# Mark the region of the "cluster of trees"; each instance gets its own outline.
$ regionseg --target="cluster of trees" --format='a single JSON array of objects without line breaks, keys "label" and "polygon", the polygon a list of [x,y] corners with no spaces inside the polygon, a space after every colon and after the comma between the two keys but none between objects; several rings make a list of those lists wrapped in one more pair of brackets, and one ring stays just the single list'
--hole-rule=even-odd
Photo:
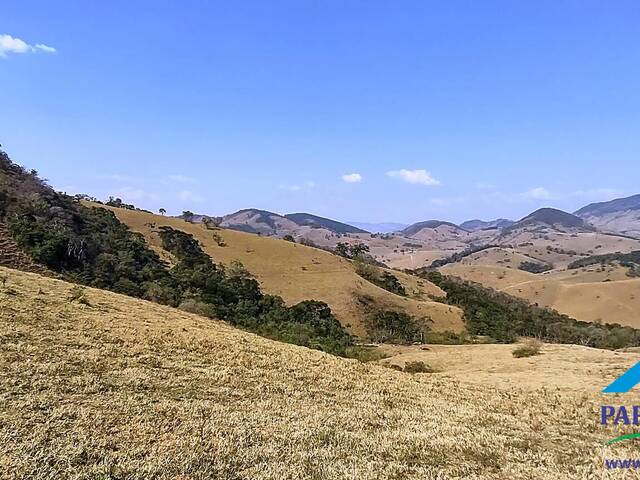
[{"label": "cluster of trees", "polygon": [[125,209],[130,210],[136,210],[136,209],[135,205],[131,204],[127,204],[124,202],[119,198],[115,198],[111,196],[110,196],[105,205],[113,207]]},{"label": "cluster of trees", "polygon": [[414,317],[404,312],[382,310],[369,317],[366,323],[366,327],[371,340],[376,342],[395,343],[405,343],[424,342],[424,332]]},{"label": "cluster of trees", "polygon": [[549,264],[527,261],[522,261],[518,267],[521,270],[531,273],[537,274],[545,272],[553,269],[553,266]]},{"label": "cluster of trees", "polygon": [[356,273],[368,281],[392,293],[403,296],[407,295],[405,288],[395,275],[376,266],[365,262],[359,259],[356,259],[355,264]]},{"label": "cluster of trees", "polygon": [[351,244],[342,242],[338,242],[334,249],[334,253],[345,258],[351,259],[360,258],[369,253],[369,246],[363,243]]},{"label": "cluster of trees", "polygon": [[178,262],[170,269],[147,244],[142,236],[131,231],[106,209],[83,206],[78,199],[56,192],[32,171],[28,171],[12,162],[6,153],[0,150],[0,220],[6,224],[18,244],[36,261],[59,273],[67,280],[165,304],[226,320],[236,325],[269,337],[342,355],[352,339],[332,314],[328,306],[322,302],[306,301],[288,308],[280,297],[262,294],[257,283],[238,263],[227,269],[217,265],[204,253],[195,239],[188,234],[166,227],[160,231],[163,247],[174,255]]},{"label": "cluster of trees", "polygon": [[500,247],[498,245],[483,245],[471,246],[460,252],[455,253],[447,257],[440,259],[434,260],[428,268],[438,268],[451,263],[455,263],[461,260],[466,257],[478,252],[492,248]]},{"label": "cluster of trees", "polygon": [[447,293],[446,301],[463,309],[467,328],[470,334],[489,337],[497,342],[510,343],[522,336],[537,338],[545,342],[575,344],[601,348],[614,349],[633,346],[640,346],[640,330],[616,324],[601,324],[578,321],[548,308],[543,308],[525,301],[472,282],[465,281],[455,277],[445,276],[436,271],[428,269],[418,269],[414,273],[436,284]]}]

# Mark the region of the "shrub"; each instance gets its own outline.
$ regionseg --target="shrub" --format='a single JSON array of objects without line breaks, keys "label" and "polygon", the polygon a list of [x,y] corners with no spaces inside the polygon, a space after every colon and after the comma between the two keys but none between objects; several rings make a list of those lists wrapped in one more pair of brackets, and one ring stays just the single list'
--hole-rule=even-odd
[{"label": "shrub", "polygon": [[368,346],[354,345],[346,349],[346,357],[359,360],[361,362],[366,362],[377,361],[389,357],[389,354],[385,353],[383,350],[378,347],[372,346]]},{"label": "shrub", "polygon": [[413,374],[420,373],[434,373],[436,370],[429,365],[422,361],[412,361],[406,363],[404,367],[404,372]]},{"label": "shrub", "polygon": [[512,353],[515,358],[524,358],[534,356],[540,354],[542,343],[534,339],[527,339],[524,343],[514,350]]},{"label": "shrub", "polygon": [[283,237],[284,242],[285,241],[291,242],[295,243],[295,239],[292,235],[288,234]]}]

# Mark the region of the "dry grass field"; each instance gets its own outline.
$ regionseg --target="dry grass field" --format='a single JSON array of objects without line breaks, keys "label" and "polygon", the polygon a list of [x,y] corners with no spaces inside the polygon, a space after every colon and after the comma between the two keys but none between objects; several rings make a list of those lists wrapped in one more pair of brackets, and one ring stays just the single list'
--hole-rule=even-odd
[{"label": "dry grass field", "polygon": [[380,308],[405,311],[418,317],[429,317],[434,321],[433,330],[463,330],[462,312],[457,308],[428,300],[428,294],[443,296],[443,292],[433,284],[399,273],[394,273],[406,287],[409,297],[402,297],[389,292],[365,280],[357,275],[351,262],[322,250],[285,241],[232,230],[220,229],[215,232],[224,242],[225,246],[221,246],[214,240],[214,231],[207,230],[202,224],[192,224],[177,218],[165,217],[142,212],[113,208],[113,212],[134,231],[142,233],[150,246],[163,255],[160,239],[156,232],[158,226],[167,225],[191,234],[200,242],[203,248],[215,261],[228,265],[234,260],[240,260],[260,283],[265,292],[282,296],[290,304],[311,299],[323,301],[329,305],[340,322],[356,335],[364,335],[364,310],[358,298],[365,296],[373,299]]},{"label": "dry grass field", "polygon": [[[541,480],[635,478],[603,470],[603,458],[640,458],[639,446],[631,441],[604,447],[605,442],[623,431],[598,426],[596,419],[602,385],[635,361],[634,355],[587,351],[574,347],[545,347],[541,356],[533,359],[487,358],[473,367],[476,357],[494,357],[493,346],[456,347],[455,354],[442,357],[443,373],[409,375],[379,365],[362,363],[264,339],[217,322],[166,307],[94,289],[80,290],[69,283],[1,268],[3,283],[0,294],[0,477],[10,479],[352,479],[460,479]],[[519,384],[525,371],[540,384]],[[639,403],[637,393],[624,396],[625,404]],[[474,369],[494,369],[481,377]],[[575,362],[571,370],[557,368],[556,359],[563,367]],[[518,378],[509,384],[499,378]]]}]

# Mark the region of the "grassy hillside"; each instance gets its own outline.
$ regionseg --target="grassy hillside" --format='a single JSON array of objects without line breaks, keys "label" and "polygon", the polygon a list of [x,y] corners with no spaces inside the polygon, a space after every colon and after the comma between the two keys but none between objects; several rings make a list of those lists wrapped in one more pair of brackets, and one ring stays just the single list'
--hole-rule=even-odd
[{"label": "grassy hillside", "polygon": [[267,238],[243,232],[221,229],[216,231],[208,230],[201,224],[191,224],[180,219],[161,216],[139,211],[111,208],[118,218],[136,232],[143,234],[148,243],[167,259],[171,261],[161,249],[161,241],[157,231],[160,226],[169,226],[192,234],[214,261],[228,265],[235,260],[240,260],[251,273],[257,278],[265,292],[281,296],[290,304],[310,299],[326,302],[341,323],[356,335],[365,336],[365,311],[360,300],[364,297],[373,299],[379,308],[401,310],[419,317],[431,317],[434,330],[463,330],[462,313],[457,308],[428,300],[428,295],[442,296],[443,292],[429,282],[394,272],[410,293],[409,297],[401,297],[376,286],[357,275],[351,262],[322,250],[272,238]]},{"label": "grassy hillside", "polygon": [[[251,479],[532,479],[620,478],[603,471],[602,458],[636,458],[639,453],[636,442],[623,442],[604,448],[604,442],[621,432],[595,425],[595,412],[602,399],[596,388],[548,390],[474,383],[450,373],[410,375],[379,366],[339,358],[316,351],[271,341],[217,322],[160,305],[90,288],[79,297],[71,284],[26,273],[0,268],[6,281],[0,292],[0,441],[3,445],[0,473],[4,478]],[[635,361],[630,354],[611,355],[604,369],[601,363],[597,374],[603,384]],[[564,372],[540,371],[533,362],[528,375],[568,375]],[[629,405],[640,400],[636,392],[624,396]],[[594,355],[590,363],[579,364],[586,372],[597,362]],[[545,351],[552,365],[554,351]]]},{"label": "grassy hillside", "polygon": [[611,267],[601,272],[580,270],[554,272],[550,274],[538,275],[499,266],[465,265],[455,264],[441,268],[442,273],[477,282],[534,303],[552,308],[571,317],[589,321],[599,321],[607,323],[615,323],[640,328],[640,278],[629,279],[625,269]]}]

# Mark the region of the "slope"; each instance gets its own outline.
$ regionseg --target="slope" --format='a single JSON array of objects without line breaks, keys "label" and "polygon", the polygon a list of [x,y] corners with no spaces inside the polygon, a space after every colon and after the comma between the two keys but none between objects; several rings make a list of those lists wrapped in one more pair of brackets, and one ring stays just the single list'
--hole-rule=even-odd
[{"label": "slope", "polygon": [[365,313],[360,299],[364,297],[373,299],[379,308],[405,311],[419,317],[430,317],[434,322],[433,329],[458,331],[463,328],[462,313],[459,309],[436,302],[424,300],[428,294],[440,296],[444,293],[429,282],[412,279],[408,276],[394,272],[399,279],[408,286],[410,292],[416,292],[415,298],[400,297],[370,283],[357,275],[351,262],[322,250],[272,238],[267,238],[238,231],[222,229],[214,232],[199,224],[192,224],[176,218],[165,217],[144,212],[110,208],[122,222],[129,226],[132,230],[143,234],[150,245],[160,250],[160,239],[156,232],[158,227],[165,225],[190,233],[200,242],[204,249],[214,260],[228,265],[235,260],[240,260],[257,279],[267,293],[280,295],[290,304],[309,299],[324,301],[329,305],[339,321],[353,333],[362,337],[365,333],[364,323]]},{"label": "slope", "polygon": [[[185,312],[99,290],[86,289],[79,302],[70,300],[74,285],[0,267],[9,280],[0,292],[0,441],[4,447],[0,469],[8,478],[65,478],[190,479],[213,478],[270,480],[283,479],[491,479],[495,480],[613,478],[602,466],[602,458],[635,458],[639,451],[632,441],[603,448],[604,442],[620,432],[594,426],[594,412],[603,399],[592,387],[580,391],[508,388],[487,384],[475,385],[456,375],[410,375],[264,339]],[[584,372],[594,367],[608,381],[635,361],[635,355],[610,352],[604,369],[599,354],[580,364]],[[543,373],[534,361],[529,370],[529,379]],[[625,402],[638,402],[638,393],[625,395]],[[544,351],[553,360],[554,351]]]}]

